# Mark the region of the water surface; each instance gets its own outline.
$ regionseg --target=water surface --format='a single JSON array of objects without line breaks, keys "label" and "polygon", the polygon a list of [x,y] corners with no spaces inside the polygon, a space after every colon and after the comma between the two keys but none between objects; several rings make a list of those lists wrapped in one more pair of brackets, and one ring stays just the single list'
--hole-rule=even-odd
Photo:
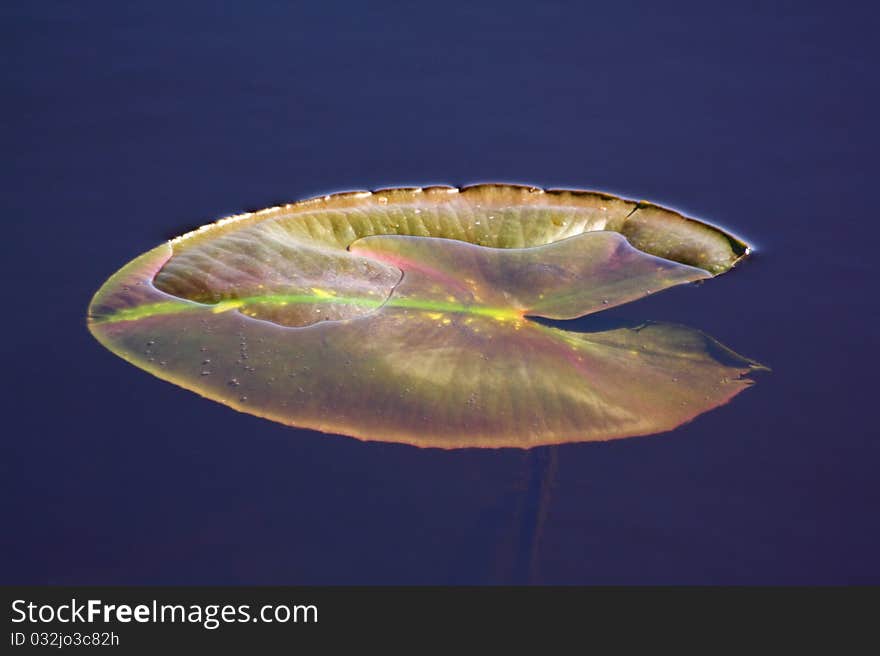
[{"label": "water surface", "polygon": [[[137,5],[6,4],[0,11],[3,41],[5,264],[3,479],[6,487],[0,580],[6,583],[880,583],[879,448],[871,394],[876,386],[877,222],[871,215],[878,137],[873,11],[828,3],[719,8],[683,3],[588,7],[582,3],[388,4],[260,3],[259,7],[160,3]],[[654,319],[697,327],[775,370],[732,402],[669,434],[602,444],[579,444],[533,450],[441,452],[297,431],[231,411],[143,374],[102,349],[85,330],[85,310],[92,292],[121,264],[165,239],[224,214],[344,189],[482,180],[590,188],[656,201],[729,228],[757,245],[757,255],[735,271],[698,287],[676,289],[608,312],[608,320]]]}]

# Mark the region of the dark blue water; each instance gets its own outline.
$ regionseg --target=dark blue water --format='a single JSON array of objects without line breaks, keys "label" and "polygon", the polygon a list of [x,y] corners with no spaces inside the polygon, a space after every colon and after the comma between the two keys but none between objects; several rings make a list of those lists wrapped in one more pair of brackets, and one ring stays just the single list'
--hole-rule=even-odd
[{"label": "dark blue water", "polygon": [[[5,3],[0,11],[2,65],[4,310],[3,319],[2,529],[0,583],[880,583],[877,289],[880,234],[874,204],[878,166],[877,14],[865,3],[525,3],[42,3]],[[440,452],[298,431],[232,411],[142,373],[100,347],[84,326],[89,295],[119,266],[168,237],[228,213],[342,189],[500,180],[597,189],[653,200],[728,227],[757,245],[757,256],[734,272],[698,287],[675,290],[614,310],[614,318],[666,320],[699,328],[774,369],[734,401],[665,436],[534,450]]]}]

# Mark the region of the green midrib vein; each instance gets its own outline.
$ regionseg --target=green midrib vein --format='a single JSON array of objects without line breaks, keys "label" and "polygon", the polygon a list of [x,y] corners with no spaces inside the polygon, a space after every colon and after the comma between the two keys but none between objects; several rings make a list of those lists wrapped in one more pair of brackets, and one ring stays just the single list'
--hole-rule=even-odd
[{"label": "green midrib vein", "polygon": [[112,323],[139,320],[152,317],[174,315],[188,312],[209,310],[213,313],[221,313],[238,309],[250,305],[282,306],[293,304],[329,304],[350,305],[374,309],[384,307],[419,310],[429,312],[467,314],[488,317],[498,320],[517,320],[522,318],[523,312],[512,308],[501,308],[467,304],[437,300],[425,300],[408,297],[374,298],[300,294],[288,295],[272,294],[245,297],[221,301],[215,304],[204,304],[191,301],[163,301],[119,309],[112,313],[91,318],[94,323]]}]

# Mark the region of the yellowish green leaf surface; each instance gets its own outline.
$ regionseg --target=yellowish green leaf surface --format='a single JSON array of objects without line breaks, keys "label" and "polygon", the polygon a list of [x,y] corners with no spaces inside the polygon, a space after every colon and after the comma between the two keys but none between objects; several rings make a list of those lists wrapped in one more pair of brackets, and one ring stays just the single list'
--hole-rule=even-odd
[{"label": "yellowish green leaf surface", "polygon": [[551,191],[500,185],[483,185],[458,190],[450,188],[404,189],[334,195],[227,219],[153,249],[117,272],[96,294],[89,311],[89,329],[108,349],[153,374],[237,409],[291,425],[363,438],[437,447],[521,447],[632,436],[668,430],[728,400],[752,382],[744,375],[758,366],[691,328],[657,324],[581,333],[548,326],[531,318],[572,319],[680,284],[708,278],[729,269],[748,252],[744,243],[716,228],[653,205],[589,192]]}]

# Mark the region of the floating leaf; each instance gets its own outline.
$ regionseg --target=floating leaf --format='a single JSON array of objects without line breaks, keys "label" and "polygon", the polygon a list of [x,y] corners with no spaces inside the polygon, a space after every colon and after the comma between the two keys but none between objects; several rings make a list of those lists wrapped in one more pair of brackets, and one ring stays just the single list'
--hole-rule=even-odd
[{"label": "floating leaf", "polygon": [[96,293],[89,310],[89,329],[108,349],[152,374],[237,409],[287,424],[364,438],[438,447],[521,447],[632,436],[668,430],[728,400],[752,382],[743,376],[758,366],[697,331],[679,326],[656,324],[583,332],[560,330],[532,318],[571,319],[726,271],[748,253],[744,243],[716,228],[659,207],[590,192],[552,191],[502,185],[479,185],[461,190],[443,187],[337,194],[222,220],[149,251],[120,270]]}]

